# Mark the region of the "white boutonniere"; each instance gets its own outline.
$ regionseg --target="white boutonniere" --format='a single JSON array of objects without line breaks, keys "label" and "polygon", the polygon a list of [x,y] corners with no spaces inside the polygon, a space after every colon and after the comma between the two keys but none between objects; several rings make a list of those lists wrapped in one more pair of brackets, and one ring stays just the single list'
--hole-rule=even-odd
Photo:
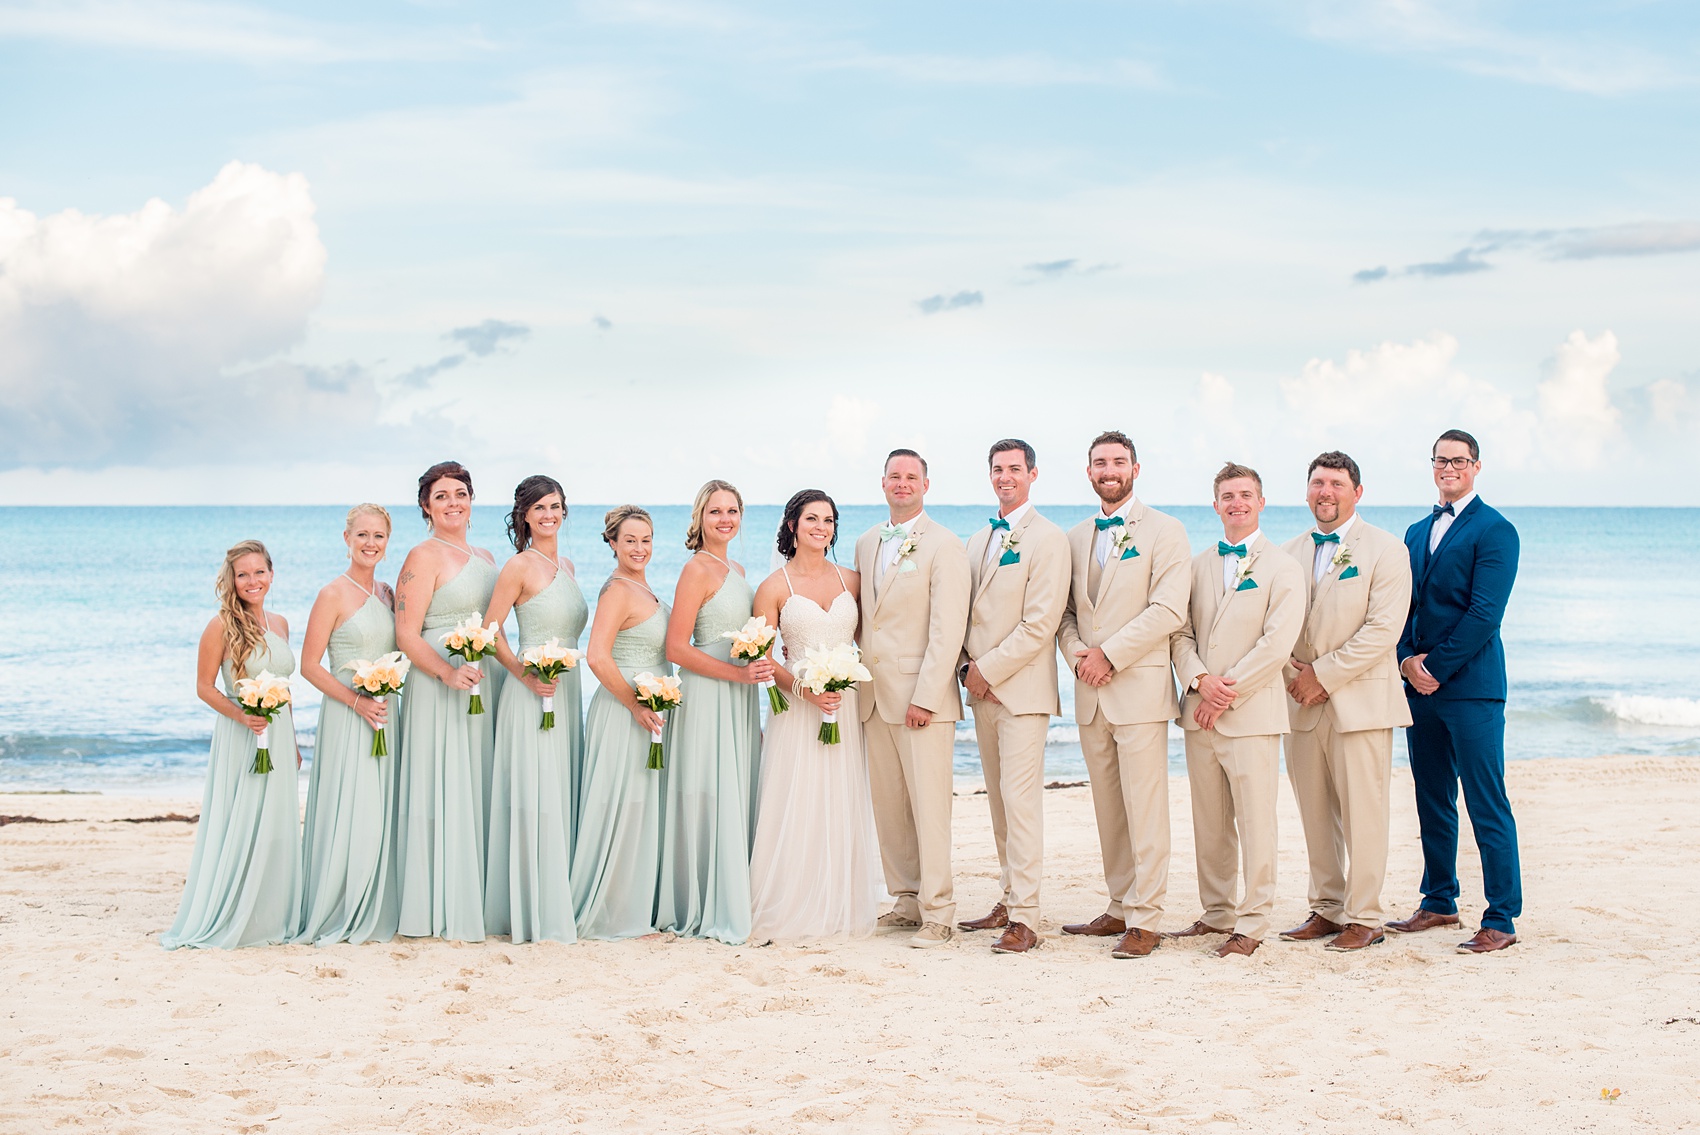
[{"label": "white boutonniere", "polygon": [[1236,571],[1234,581],[1236,589],[1240,589],[1251,578],[1257,553],[1251,553],[1241,559]]},{"label": "white boutonniere", "polygon": [[902,561],[911,556],[918,549],[918,536],[910,533],[900,544],[897,551],[897,560]]},{"label": "white boutonniere", "polygon": [[1133,532],[1127,527],[1118,528],[1112,539],[1110,547],[1110,555],[1119,557],[1133,544]]},{"label": "white boutonniere", "polygon": [[1012,530],[1003,532],[1000,537],[1000,551],[1006,553],[1018,550],[1020,539],[1020,534]]},{"label": "white boutonniere", "polygon": [[1353,560],[1351,554],[1350,549],[1342,545],[1336,552],[1330,563],[1330,570],[1338,568],[1344,568],[1352,564]]}]

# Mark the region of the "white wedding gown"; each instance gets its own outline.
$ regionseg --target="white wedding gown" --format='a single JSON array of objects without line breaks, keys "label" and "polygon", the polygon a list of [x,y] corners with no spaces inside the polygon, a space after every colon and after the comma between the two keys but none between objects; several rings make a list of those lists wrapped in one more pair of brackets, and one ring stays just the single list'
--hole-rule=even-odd
[{"label": "white wedding gown", "polygon": [[[823,714],[803,697],[789,695],[790,709],[769,719],[762,750],[760,792],[751,864],[752,907],[751,942],[790,942],[833,937],[871,936],[884,894],[857,691],[845,690],[838,714],[841,743],[823,746],[818,739]],[[799,660],[809,648],[853,642],[859,612],[854,596],[846,589],[824,610],[811,598],[792,594],[780,609],[780,631],[791,661]]]}]

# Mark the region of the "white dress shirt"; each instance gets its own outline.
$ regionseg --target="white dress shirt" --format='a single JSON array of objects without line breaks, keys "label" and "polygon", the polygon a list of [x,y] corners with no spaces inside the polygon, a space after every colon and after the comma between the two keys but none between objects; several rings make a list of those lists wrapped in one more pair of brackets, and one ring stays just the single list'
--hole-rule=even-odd
[{"label": "white dress shirt", "polygon": [[907,538],[920,514],[908,521],[894,525],[899,529],[898,533],[882,540],[880,547],[880,579],[896,564],[900,547]]},{"label": "white dress shirt", "polygon": [[1429,554],[1433,554],[1444,536],[1456,519],[1456,515],[1462,512],[1475,498],[1477,494],[1473,490],[1458,500],[1451,503],[1454,513],[1450,515],[1443,513],[1434,517],[1429,538]]},{"label": "white dress shirt", "polygon": [[[1334,530],[1341,540],[1340,544],[1329,542],[1315,545],[1313,567],[1313,583],[1320,584],[1326,573],[1334,557],[1342,546],[1346,535],[1357,519],[1355,513]],[[1315,527],[1312,531],[1321,533],[1320,527]]]},{"label": "white dress shirt", "polygon": [[1101,517],[1118,516],[1123,520],[1123,526],[1113,526],[1095,531],[1094,555],[1099,566],[1104,567],[1107,563],[1110,549],[1118,534],[1126,530],[1126,522],[1137,497],[1131,496],[1120,508],[1111,513],[1100,512]]},{"label": "white dress shirt", "polygon": [[[987,546],[983,568],[988,569],[993,568],[1003,552],[1002,543],[1004,532],[1000,529],[993,531]],[[1027,501],[1003,518],[1009,523],[1011,533],[1015,530],[1021,520],[1031,508],[1031,502]]]},{"label": "white dress shirt", "polygon": [[[1230,554],[1221,557],[1222,561],[1224,585],[1225,590],[1232,591],[1235,587],[1235,577],[1239,569],[1240,557],[1236,555]],[[1260,527],[1247,536],[1244,540],[1235,542],[1246,547],[1249,556],[1253,545],[1261,536],[1261,531]],[[1227,542],[1225,536],[1218,538],[1222,542]]]}]

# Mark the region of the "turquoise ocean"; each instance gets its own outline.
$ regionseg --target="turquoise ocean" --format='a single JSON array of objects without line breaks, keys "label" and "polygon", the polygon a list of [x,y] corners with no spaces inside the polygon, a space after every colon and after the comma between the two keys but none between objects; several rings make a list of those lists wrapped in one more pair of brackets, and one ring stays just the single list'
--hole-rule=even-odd
[{"label": "turquoise ocean", "polygon": [[[225,548],[244,537],[264,540],[275,558],[276,580],[268,607],[288,617],[297,652],[314,595],[346,562],[341,536],[344,510],[332,507],[0,507],[0,790],[68,790],[147,795],[198,795],[214,716],[193,694],[197,637],[216,609],[212,582]],[[1522,539],[1522,564],[1504,628],[1510,671],[1506,745],[1511,759],[1629,754],[1700,754],[1700,587],[1689,586],[1700,509],[1506,508]],[[568,516],[567,549],[591,602],[612,564],[600,535],[604,506],[579,505]],[[669,594],[685,558],[682,541],[690,510],[678,506],[655,508],[657,553],[649,574],[657,593]],[[751,506],[735,554],[757,581],[769,571],[779,506]],[[1063,681],[1063,714],[1051,728],[1046,773],[1064,781],[1085,777],[1072,716],[1072,682]],[[424,530],[415,507],[396,506],[395,550],[381,573],[388,580]],[[884,519],[883,506],[844,507],[839,558],[848,565],[854,536]],[[1165,508],[1185,522],[1195,550],[1214,544],[1220,528],[1208,507]],[[1300,506],[1267,509],[1263,531],[1279,542],[1309,527],[1309,513]],[[986,522],[986,506],[931,506],[928,513],[965,537]],[[505,557],[501,508],[476,508],[471,539]],[[309,760],[319,694],[298,676],[296,722]],[[1363,508],[1369,521],[1398,534],[1427,510],[1414,507]],[[958,731],[955,772],[966,782],[980,777],[970,728]],[[1043,507],[1042,512],[1066,528],[1092,513],[1094,504]],[[1171,727],[1171,764],[1181,772],[1179,731]]]}]

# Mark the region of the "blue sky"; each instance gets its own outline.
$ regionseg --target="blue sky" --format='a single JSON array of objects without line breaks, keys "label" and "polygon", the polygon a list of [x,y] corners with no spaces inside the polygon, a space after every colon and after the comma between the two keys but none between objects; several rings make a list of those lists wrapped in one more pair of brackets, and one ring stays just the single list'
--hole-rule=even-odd
[{"label": "blue sky", "polygon": [[277,7],[207,3],[0,3],[0,364],[0,500],[25,502],[403,500],[419,467],[450,454],[473,466],[487,500],[530,471],[557,474],[577,500],[686,501],[703,478],[724,475],[767,502],[814,483],[849,500],[876,500],[879,456],[902,443],[929,454],[939,500],[985,500],[984,447],[1014,433],[1040,448],[1040,500],[1082,500],[1084,443],[1101,428],[1125,428],[1140,444],[1147,500],[1202,503],[1213,467],[1229,457],[1262,467],[1272,501],[1296,503],[1307,459],[1323,447],[1353,451],[1381,503],[1427,499],[1426,444],[1440,428],[1465,426],[1487,445],[1483,491],[1506,503],[1700,504],[1685,452],[1700,433],[1700,14],[1677,1],[1579,4],[1442,3],[865,4],[816,13],[803,6],[636,2],[485,6],[433,3]]}]

